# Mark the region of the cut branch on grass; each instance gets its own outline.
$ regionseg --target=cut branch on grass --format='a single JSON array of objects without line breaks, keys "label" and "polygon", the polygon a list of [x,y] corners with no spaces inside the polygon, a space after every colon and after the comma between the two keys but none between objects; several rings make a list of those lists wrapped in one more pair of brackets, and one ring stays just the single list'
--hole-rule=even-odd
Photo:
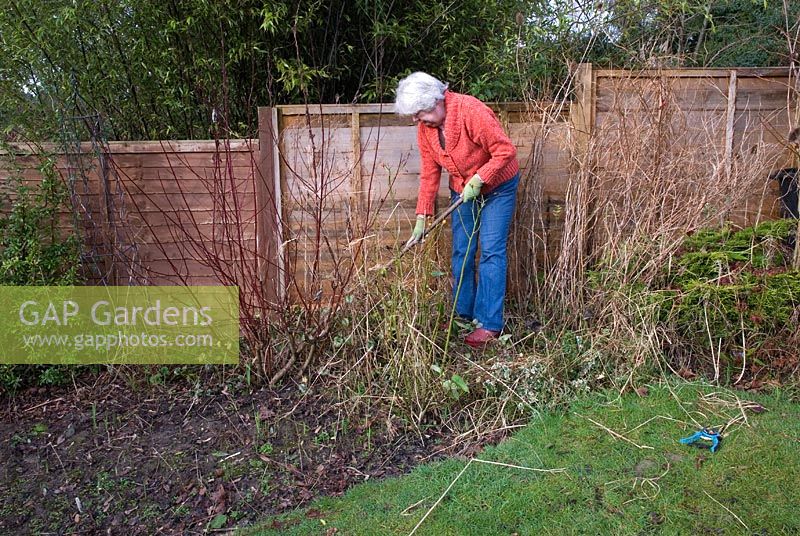
[{"label": "cut branch on grass", "polygon": [[603,430],[607,432],[615,438],[626,442],[634,446],[639,449],[648,449],[653,450],[653,446],[644,445],[640,445],[619,433],[592,419],[583,415],[576,413],[576,415],[585,419],[589,421]]},{"label": "cut branch on grass", "polygon": [[439,497],[431,507],[426,512],[409,534],[409,536],[413,536],[426,519],[441,502],[447,494],[466,471],[475,459],[470,459]]},{"label": "cut branch on grass", "polygon": [[728,508],[721,503],[707,492],[708,491],[703,490],[704,494],[710,498],[714,502],[721,507],[735,518],[737,522],[743,526],[748,532],[750,531],[749,527],[741,520],[741,518]]},{"label": "cut branch on grass", "polygon": [[[473,462],[522,470],[554,474],[565,473],[567,468],[547,469],[533,468],[504,463],[478,459],[479,458],[470,458],[470,459],[439,497],[435,503],[430,507],[408,535],[413,536],[423,523],[441,502],[470,466]],[[418,505],[420,501],[410,507]]]},{"label": "cut branch on grass", "polygon": [[473,461],[477,463],[484,463],[484,464],[500,466],[516,469],[526,470],[534,472],[548,473],[553,474],[566,472],[566,468],[546,469],[534,468],[505,463],[497,462],[475,458]]}]

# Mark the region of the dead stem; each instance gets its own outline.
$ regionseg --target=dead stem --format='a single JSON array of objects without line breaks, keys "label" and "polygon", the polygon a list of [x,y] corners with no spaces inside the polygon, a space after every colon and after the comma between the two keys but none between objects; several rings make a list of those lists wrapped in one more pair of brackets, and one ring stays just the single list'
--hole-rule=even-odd
[{"label": "dead stem", "polygon": [[586,416],[576,413],[580,417],[584,418],[607,432],[616,438],[624,441],[629,443],[637,448],[642,449],[647,449],[654,450],[654,448],[650,446],[644,445],[640,445],[627,438],[621,434],[612,430],[600,423]]},{"label": "dead stem", "polygon": [[703,490],[704,493],[718,505],[728,512],[730,514],[749,532],[750,530],[748,526],[742,521],[740,517],[713,497],[707,492]]},{"label": "dead stem", "polygon": [[[458,474],[451,482],[433,505],[429,509],[408,535],[413,536],[425,520],[441,502],[447,494],[470,466],[473,462],[506,467],[517,469],[554,474],[566,472],[566,468],[550,469],[542,469],[520,466],[498,462],[483,460],[476,458],[471,458]],[[417,505],[423,501],[420,501],[409,507],[410,508]],[[408,510],[407,508],[404,512]]]}]

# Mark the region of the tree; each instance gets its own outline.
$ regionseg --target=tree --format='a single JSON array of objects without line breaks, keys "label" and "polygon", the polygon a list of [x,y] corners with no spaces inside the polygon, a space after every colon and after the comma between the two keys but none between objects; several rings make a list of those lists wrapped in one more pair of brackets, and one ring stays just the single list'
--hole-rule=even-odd
[{"label": "tree", "polygon": [[604,17],[606,22],[603,37],[592,55],[598,60],[611,62],[619,66],[634,67],[658,65],[719,67],[787,65],[789,40],[797,39],[790,28],[796,32],[800,18],[800,3],[769,0],[614,0],[609,5]]},{"label": "tree", "polygon": [[398,78],[415,70],[425,70],[449,82],[453,88],[491,101],[557,97],[571,62],[587,61],[618,67],[638,67],[658,63],[723,66],[786,64],[787,41],[797,29],[800,3],[769,0],[613,0],[609,3],[580,0],[459,0],[413,0],[405,3],[388,0],[10,0],[0,14],[0,125],[6,137],[25,136],[40,139],[58,139],[60,127],[78,117],[99,113],[107,128],[106,137],[116,139],[198,138],[254,135],[256,106],[291,103],[390,102]]}]

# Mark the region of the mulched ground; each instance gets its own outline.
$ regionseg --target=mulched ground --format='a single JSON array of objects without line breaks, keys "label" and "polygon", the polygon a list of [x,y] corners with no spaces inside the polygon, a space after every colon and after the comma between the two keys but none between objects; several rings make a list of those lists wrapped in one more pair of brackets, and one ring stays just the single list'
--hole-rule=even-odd
[{"label": "mulched ground", "polygon": [[199,534],[247,525],[267,515],[294,509],[321,495],[340,494],[349,486],[367,479],[402,474],[420,462],[477,449],[440,428],[430,428],[421,433],[406,429],[377,408],[355,417],[321,393],[304,394],[294,385],[277,392],[264,388],[249,389],[236,382],[223,384],[217,379],[152,386],[145,381],[123,381],[103,373],[88,383],[59,388],[34,388],[0,401],[0,534]]}]

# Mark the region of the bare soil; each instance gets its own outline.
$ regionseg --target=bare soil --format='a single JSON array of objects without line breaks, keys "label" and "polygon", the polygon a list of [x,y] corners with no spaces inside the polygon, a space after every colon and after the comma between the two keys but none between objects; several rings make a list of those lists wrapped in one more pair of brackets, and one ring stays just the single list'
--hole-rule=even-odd
[{"label": "bare soil", "polygon": [[62,388],[34,388],[0,401],[0,534],[205,534],[208,530],[245,526],[265,516],[293,509],[320,495],[340,494],[353,484],[369,479],[405,473],[418,463],[477,448],[477,444],[467,445],[440,427],[423,428],[407,426],[378,407],[353,415],[322,392],[303,392],[294,385],[278,391],[245,387],[241,379],[229,383],[212,378],[153,386],[146,381],[124,381],[105,373]]}]

